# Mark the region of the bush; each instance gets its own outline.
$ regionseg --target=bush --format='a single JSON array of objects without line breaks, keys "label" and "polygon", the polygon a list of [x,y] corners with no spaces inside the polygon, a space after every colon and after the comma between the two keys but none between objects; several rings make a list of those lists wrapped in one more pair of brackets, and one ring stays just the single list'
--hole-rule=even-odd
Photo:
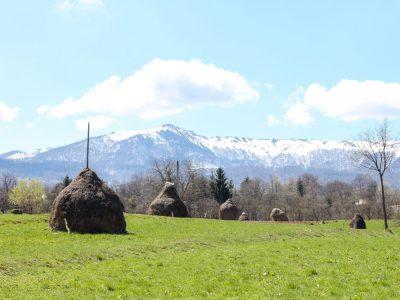
[{"label": "bush", "polygon": [[43,185],[40,181],[36,180],[21,180],[11,191],[10,198],[10,202],[12,205],[21,209],[25,212],[31,214],[37,212],[41,212],[46,202],[46,195],[45,190]]}]

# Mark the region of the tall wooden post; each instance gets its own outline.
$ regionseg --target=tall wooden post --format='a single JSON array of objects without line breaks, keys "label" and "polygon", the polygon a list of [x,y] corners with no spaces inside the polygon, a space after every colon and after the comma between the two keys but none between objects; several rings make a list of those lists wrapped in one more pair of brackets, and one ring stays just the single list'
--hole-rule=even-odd
[{"label": "tall wooden post", "polygon": [[89,147],[90,131],[90,122],[88,122],[87,138],[87,147],[86,151],[87,149],[86,154],[86,168],[89,168]]},{"label": "tall wooden post", "polygon": [[176,189],[178,196],[179,194],[179,179],[180,181],[179,176],[179,161],[177,161],[176,164]]}]

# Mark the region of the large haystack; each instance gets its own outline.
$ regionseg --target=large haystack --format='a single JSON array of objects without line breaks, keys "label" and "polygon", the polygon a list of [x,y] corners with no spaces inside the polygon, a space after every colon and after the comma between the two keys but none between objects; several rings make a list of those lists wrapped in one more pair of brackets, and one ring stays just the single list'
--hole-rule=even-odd
[{"label": "large haystack", "polygon": [[238,209],[231,199],[230,199],[220,205],[219,212],[219,219],[224,220],[236,220],[238,219],[239,211]]},{"label": "large haystack", "polygon": [[151,203],[147,212],[150,215],[166,216],[179,217],[189,217],[189,214],[187,208],[180,198],[173,183],[167,181],[159,194]]},{"label": "large haystack", "polygon": [[113,191],[90,169],[85,169],[75,178],[71,184],[62,191],[55,200],[53,204],[50,221],[50,227],[54,230],[66,231],[82,233],[126,233],[126,225],[123,213],[124,207],[117,194]]},{"label": "large haystack", "polygon": [[349,224],[350,228],[359,229],[366,229],[366,224],[361,214],[356,214],[350,222]]},{"label": "large haystack", "polygon": [[289,221],[288,217],[286,215],[282,210],[278,208],[274,208],[271,212],[270,217],[272,221],[279,222],[285,222]]},{"label": "large haystack", "polygon": [[242,213],[239,218],[239,221],[249,221],[249,217],[247,213],[246,212],[242,212]]}]

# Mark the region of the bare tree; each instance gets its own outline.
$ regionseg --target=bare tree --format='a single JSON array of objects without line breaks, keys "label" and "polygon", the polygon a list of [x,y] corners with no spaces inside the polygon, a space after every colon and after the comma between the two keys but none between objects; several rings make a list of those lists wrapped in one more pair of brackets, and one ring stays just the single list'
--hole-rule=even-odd
[{"label": "bare tree", "polygon": [[[182,171],[181,170],[182,174],[178,174],[177,183],[179,190],[180,197],[183,199],[185,198],[191,184],[192,185],[196,179],[200,174],[199,173],[199,167],[192,162],[192,161],[189,160],[184,162],[184,167]],[[178,169],[178,173],[180,173],[179,171]]]},{"label": "bare tree", "polygon": [[163,161],[159,160],[154,160],[153,163],[152,173],[158,178],[159,178],[160,182],[166,183],[164,182],[168,181],[171,182],[175,182],[176,172],[176,162],[172,160],[167,160]]},{"label": "bare tree", "polygon": [[378,187],[377,182],[370,176],[366,174],[358,174],[352,182],[352,186],[355,199],[357,201],[355,204],[359,213],[361,213],[370,219],[374,216],[380,215],[380,213],[382,210],[380,206],[376,201],[377,197]]},{"label": "bare tree", "polygon": [[350,184],[337,180],[329,182],[325,185],[324,190],[326,205],[327,205],[326,210],[330,218],[334,217],[339,219],[346,211],[345,217],[349,218],[354,212],[355,201],[352,187]]},{"label": "bare tree", "polygon": [[174,182],[176,186],[180,196],[184,198],[190,185],[192,184],[195,179],[199,174],[199,166],[195,165],[192,161],[188,160],[183,162],[183,167],[179,169],[179,162],[172,160],[163,160],[165,161],[154,160],[152,170],[153,175],[163,184],[167,181]]},{"label": "bare tree", "polygon": [[390,130],[390,126],[386,118],[377,128],[368,130],[361,133],[359,137],[360,142],[356,144],[356,149],[354,159],[360,166],[368,170],[378,173],[380,179],[382,203],[385,229],[388,229],[387,215],[384,180],[384,176],[391,166],[396,157],[396,153],[398,149],[399,144],[393,141]]},{"label": "bare tree", "polygon": [[4,173],[0,178],[0,184],[8,194],[11,190],[11,189],[15,187],[17,183],[17,179],[13,174],[9,173]]},{"label": "bare tree", "polygon": [[9,173],[5,173],[1,175],[0,180],[0,210],[4,212],[8,209],[9,195],[12,189],[16,186],[17,182],[17,179],[13,174]]},{"label": "bare tree", "polygon": [[166,181],[175,182],[180,197],[187,207],[191,216],[198,217],[217,218],[218,206],[212,198],[210,187],[210,182],[209,177],[202,174],[201,168],[191,161],[185,161],[179,164],[179,169],[177,162],[172,160],[155,160],[150,174],[143,176],[134,176],[129,181],[116,185],[117,194],[118,193],[125,205],[127,212],[140,213],[145,213],[150,203],[157,195]]}]

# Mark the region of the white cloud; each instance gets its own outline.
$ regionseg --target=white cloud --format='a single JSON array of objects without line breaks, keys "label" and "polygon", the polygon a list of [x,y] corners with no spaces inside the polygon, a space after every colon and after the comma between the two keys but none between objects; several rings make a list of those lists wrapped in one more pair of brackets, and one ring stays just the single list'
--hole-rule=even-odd
[{"label": "white cloud", "polygon": [[293,104],[287,111],[285,116],[286,120],[287,120],[294,125],[306,125],[312,122],[313,120],[312,116],[311,115],[307,109],[306,105],[300,102]]},{"label": "white cloud", "polygon": [[39,107],[36,109],[36,113],[40,116],[45,116],[49,113],[50,109],[50,106],[46,105],[42,105],[44,106]]},{"label": "white cloud", "polygon": [[266,86],[267,90],[271,90],[275,89],[275,85],[271,83],[267,83],[269,82],[265,83],[265,88]]},{"label": "white cloud", "polygon": [[37,113],[59,118],[84,113],[92,113],[115,116],[134,115],[144,119],[154,119],[179,113],[207,105],[229,106],[259,99],[259,94],[239,73],[227,71],[212,64],[205,64],[198,60],[185,61],[181,60],[168,60],[154,59],[139,70],[127,77],[112,76],[93,87],[81,96],[77,98],[67,98],[58,105],[53,107],[43,106],[37,109]]},{"label": "white cloud", "polygon": [[104,4],[102,0],[57,0],[55,4],[56,9],[63,11],[69,11],[73,10],[90,12],[93,11],[99,10],[104,8]]},{"label": "white cloud", "polygon": [[317,112],[323,115],[348,122],[366,119],[375,119],[380,120],[385,117],[394,118],[399,117],[400,111],[400,83],[388,83],[381,81],[375,81],[369,80],[365,81],[349,80],[340,80],[333,88],[328,88],[316,83],[309,85],[305,90],[302,99],[289,107],[288,114],[293,116],[295,112],[300,113],[300,119],[310,119],[312,112]]},{"label": "white cloud", "polygon": [[117,120],[113,118],[105,116],[96,116],[83,119],[78,119],[80,120],[75,121],[75,124],[78,129],[82,131],[86,131],[87,129],[88,122],[90,122],[90,126],[93,131],[107,128],[111,125],[117,122]]},{"label": "white cloud", "polygon": [[268,117],[267,121],[269,126],[272,126],[280,123],[280,121],[275,115],[271,114]]},{"label": "white cloud", "polygon": [[9,122],[13,120],[17,117],[19,109],[16,107],[10,107],[5,103],[1,101],[0,102],[0,122]]},{"label": "white cloud", "polygon": [[28,122],[25,124],[27,128],[31,129],[35,127],[36,124],[33,122]]}]

